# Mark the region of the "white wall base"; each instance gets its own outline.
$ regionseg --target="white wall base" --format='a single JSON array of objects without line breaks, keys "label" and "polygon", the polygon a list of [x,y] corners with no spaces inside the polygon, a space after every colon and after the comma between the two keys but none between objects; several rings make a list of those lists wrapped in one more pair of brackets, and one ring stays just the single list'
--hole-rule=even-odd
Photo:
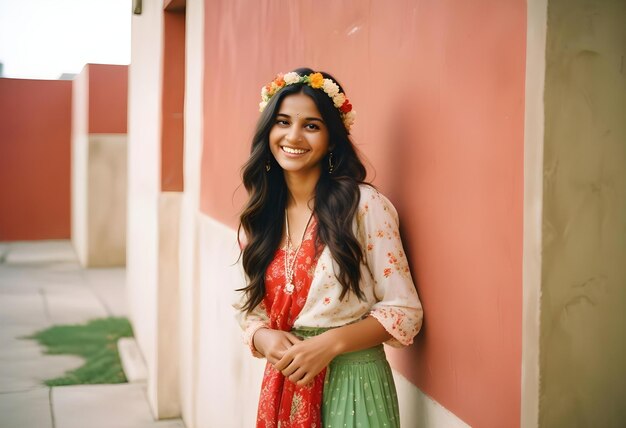
[{"label": "white wall base", "polygon": [[420,428],[466,428],[470,426],[464,422],[455,415],[425,394],[400,374],[393,370],[394,379],[398,394],[401,423],[401,427]]}]

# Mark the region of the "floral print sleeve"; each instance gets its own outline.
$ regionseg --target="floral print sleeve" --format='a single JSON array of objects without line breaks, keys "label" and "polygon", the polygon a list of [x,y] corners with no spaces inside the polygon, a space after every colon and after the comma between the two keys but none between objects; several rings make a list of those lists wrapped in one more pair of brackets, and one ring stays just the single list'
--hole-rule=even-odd
[{"label": "floral print sleeve", "polygon": [[269,319],[265,310],[263,307],[263,303],[259,304],[251,313],[247,314],[243,311],[241,311],[242,301],[240,301],[232,305],[237,311],[236,317],[242,330],[243,339],[250,349],[253,356],[259,358],[263,358],[263,355],[258,352],[254,346],[253,339],[254,334],[261,328],[269,328]]},{"label": "floral print sleeve", "polygon": [[399,233],[399,224],[397,212],[389,200],[373,188],[363,189],[357,217],[359,240],[363,243],[367,266],[374,282],[374,292],[377,302],[371,307],[370,315],[377,319],[393,337],[385,343],[397,347],[410,345],[422,326],[423,310],[414,285]]}]

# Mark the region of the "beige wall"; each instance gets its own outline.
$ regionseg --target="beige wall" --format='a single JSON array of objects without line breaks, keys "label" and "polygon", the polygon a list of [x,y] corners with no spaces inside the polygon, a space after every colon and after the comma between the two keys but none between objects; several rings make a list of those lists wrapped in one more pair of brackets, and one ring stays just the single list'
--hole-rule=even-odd
[{"label": "beige wall", "polygon": [[541,314],[539,426],[546,427],[617,427],[626,424],[626,285],[626,142],[626,90],[624,74],[626,6],[625,1],[550,0],[548,4],[548,25],[546,53],[543,250]]},{"label": "beige wall", "polygon": [[195,392],[197,367],[199,363],[197,348],[199,340],[198,327],[199,306],[198,301],[199,291],[198,272],[200,265],[198,258],[198,221],[200,166],[202,139],[202,74],[203,70],[204,0],[187,0],[186,7],[185,99],[184,136],[184,191],[182,195],[180,223],[180,297],[180,395],[182,416],[188,428],[195,427],[195,408],[204,406]]},{"label": "beige wall", "polygon": [[127,180],[127,134],[89,134],[88,143],[87,176],[77,177],[78,181],[86,181],[87,185],[86,203],[85,207],[87,220],[87,257],[84,265],[91,267],[101,267],[124,266],[126,261],[126,202]]},{"label": "beige wall", "polygon": [[155,395],[152,402],[153,408],[158,419],[180,417],[179,360],[181,356],[178,351],[180,341],[179,332],[179,241],[181,192],[162,192],[159,197],[158,224],[158,251],[157,292],[156,324],[153,331],[156,341],[155,351],[156,355],[155,361],[156,377],[150,380],[151,393]]},{"label": "beige wall", "polygon": [[159,416],[157,388],[158,383],[157,330],[158,315],[157,311],[158,267],[158,217],[160,186],[160,121],[162,38],[162,2],[144,2],[142,15],[133,15],[131,29],[131,63],[129,71],[128,178],[127,287],[131,317],[134,333],[147,365],[148,383],[148,396],[154,415]]},{"label": "beige wall", "polygon": [[199,362],[196,377],[196,386],[195,425],[187,428],[210,428],[215,427],[234,428],[255,426],[256,410],[265,360],[253,358],[242,342],[240,329],[234,320],[235,313],[231,306],[235,296],[234,290],[243,284],[242,272],[236,263],[238,251],[235,231],[204,215],[199,215],[198,234],[199,244],[198,253],[199,261],[198,330],[198,340],[197,357]]}]

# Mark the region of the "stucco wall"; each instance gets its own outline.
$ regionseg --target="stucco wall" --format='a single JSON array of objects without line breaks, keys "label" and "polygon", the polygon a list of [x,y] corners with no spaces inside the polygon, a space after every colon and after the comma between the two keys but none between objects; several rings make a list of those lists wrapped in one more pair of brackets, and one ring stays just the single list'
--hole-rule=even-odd
[{"label": "stucco wall", "polygon": [[185,78],[184,135],[184,191],[182,195],[180,231],[180,357],[180,396],[182,416],[188,428],[193,428],[197,426],[195,422],[196,410],[205,408],[206,400],[197,394],[197,384],[202,381],[196,374],[201,361],[198,350],[201,339],[199,335],[199,296],[200,292],[199,271],[202,266],[199,256],[199,241],[198,230],[200,187],[200,166],[202,146],[202,87],[204,54],[203,49],[204,37],[204,0],[186,0],[185,47]]},{"label": "stucco wall", "polygon": [[548,26],[546,56],[544,185],[543,260],[541,313],[539,425],[543,427],[563,426],[574,427],[592,426],[621,427],[626,423],[626,363],[626,265],[624,261],[626,246],[626,90],[624,75],[624,58],[626,54],[626,1],[552,0],[548,4]]},{"label": "stucco wall", "polygon": [[239,169],[246,159],[258,109],[260,87],[278,72],[305,65],[332,72],[345,87],[358,115],[353,138],[370,162],[370,177],[399,209],[405,243],[426,315],[424,329],[413,348],[388,352],[395,370],[467,424],[487,427],[518,426],[520,419],[524,82],[526,29],[526,5],[525,1],[434,2],[396,1],[393,8],[386,2],[269,2],[215,1],[205,6],[205,29],[204,143],[202,165],[201,211],[230,228],[236,227],[237,213],[245,196],[239,185]]},{"label": "stucco wall", "polygon": [[34,80],[0,78],[0,241],[54,239],[68,239],[70,235],[70,173],[71,97],[72,85],[70,81]]},{"label": "stucco wall", "polygon": [[161,80],[162,46],[162,2],[143,2],[142,15],[133,15],[131,23],[131,64],[129,68],[128,175],[127,291],[134,333],[147,364],[148,384],[148,397],[156,416],[158,372],[157,367],[157,331],[158,250],[160,175]]}]

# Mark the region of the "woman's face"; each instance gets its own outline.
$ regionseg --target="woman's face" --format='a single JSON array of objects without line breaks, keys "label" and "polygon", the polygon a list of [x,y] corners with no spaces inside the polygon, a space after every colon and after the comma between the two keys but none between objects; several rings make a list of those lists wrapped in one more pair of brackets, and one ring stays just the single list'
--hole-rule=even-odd
[{"label": "woman's face", "polygon": [[269,143],[272,154],[285,173],[302,174],[319,174],[321,170],[321,161],[329,150],[329,132],[316,105],[310,97],[302,93],[287,95],[282,101],[269,135]]}]

